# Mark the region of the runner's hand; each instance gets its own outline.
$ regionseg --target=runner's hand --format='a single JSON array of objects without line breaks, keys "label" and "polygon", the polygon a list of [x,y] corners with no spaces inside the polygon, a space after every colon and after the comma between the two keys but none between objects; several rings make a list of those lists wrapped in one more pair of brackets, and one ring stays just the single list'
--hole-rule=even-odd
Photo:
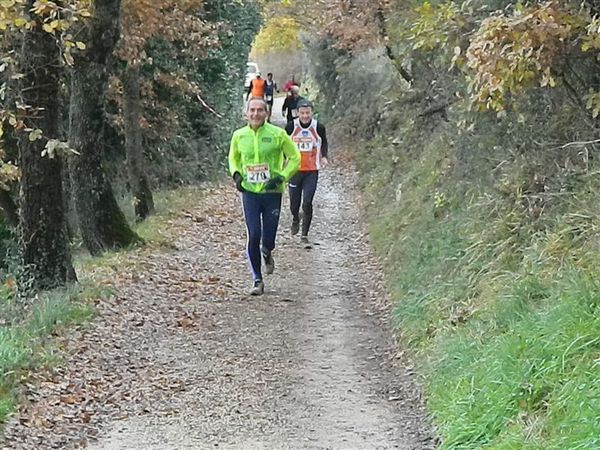
[{"label": "runner's hand", "polygon": [[281,184],[284,180],[282,176],[277,176],[273,178],[272,178],[268,181],[267,182],[265,186],[265,190],[273,190],[277,188],[279,184]]},{"label": "runner's hand", "polygon": [[328,159],[326,157],[322,157],[321,160],[321,164],[322,168],[327,168],[327,167],[329,164]]},{"label": "runner's hand", "polygon": [[245,192],[245,190],[242,185],[243,178],[239,172],[235,172],[233,176],[234,182],[235,180],[236,189],[240,192]]}]

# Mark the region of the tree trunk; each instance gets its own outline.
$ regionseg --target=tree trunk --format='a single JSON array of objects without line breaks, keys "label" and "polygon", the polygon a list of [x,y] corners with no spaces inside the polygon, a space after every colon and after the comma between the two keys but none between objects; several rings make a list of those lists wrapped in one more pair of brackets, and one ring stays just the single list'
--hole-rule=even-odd
[{"label": "tree trunk", "polygon": [[98,255],[109,249],[125,247],[141,240],[130,228],[123,213],[119,207],[103,167],[104,146],[103,131],[105,123],[104,99],[108,78],[107,64],[119,35],[118,21],[120,8],[120,0],[96,0],[94,14],[89,26],[88,33],[87,50],[77,58],[72,72],[69,126],[69,139],[71,146],[81,154],[70,158],[70,169],[78,221],[84,245],[92,255]]},{"label": "tree trunk", "polygon": [[[14,183],[5,181],[3,187],[0,187],[0,208],[6,224],[14,229],[18,228],[19,222],[19,215],[17,202],[15,199],[16,196],[13,187]],[[6,83],[6,90],[3,97],[0,100],[0,108],[4,110],[10,109],[14,107],[18,90],[18,81],[12,80],[10,76],[15,75],[8,66],[0,75],[0,83]],[[2,146],[4,162],[10,162],[18,165],[18,142],[16,136],[16,132],[13,127],[4,127],[2,138]],[[22,43],[15,38],[14,47],[18,48]]]},{"label": "tree trunk", "polygon": [[[66,218],[64,212],[62,176],[62,161],[60,155],[42,156],[47,139],[58,139],[60,65],[58,48],[54,37],[42,30],[40,22],[25,33],[22,47],[18,55],[19,71],[24,74],[21,86],[21,97],[24,104],[31,107],[25,120],[27,126],[44,131],[42,138],[31,141],[26,133],[21,133],[18,140],[19,148],[19,163],[22,173],[20,188],[21,230],[20,243],[24,265],[32,276],[34,285],[42,289],[57,287],[76,279],[69,250],[66,229]],[[28,0],[27,5],[29,11],[33,6],[34,0]]]},{"label": "tree trunk", "polygon": [[153,211],[154,207],[153,199],[146,176],[143,170],[142,131],[140,126],[141,110],[140,85],[140,78],[139,65],[128,64],[123,76],[123,90],[125,142],[128,175],[130,186],[130,190],[133,197],[136,220],[141,222]]},{"label": "tree trunk", "polygon": [[19,218],[17,210],[17,206],[12,197],[9,191],[3,190],[5,189],[0,189],[0,209],[2,210],[2,214],[6,222],[9,226],[13,228],[17,228],[19,223]]}]

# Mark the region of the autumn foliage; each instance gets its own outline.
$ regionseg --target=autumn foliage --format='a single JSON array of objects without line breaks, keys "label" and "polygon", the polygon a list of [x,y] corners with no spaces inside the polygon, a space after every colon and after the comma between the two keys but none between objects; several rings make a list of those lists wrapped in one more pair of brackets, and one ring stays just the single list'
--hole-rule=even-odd
[{"label": "autumn foliage", "polygon": [[[0,0],[0,43],[3,53],[0,63],[0,206],[5,222],[16,228],[16,210],[31,212],[24,220],[31,224],[45,223],[44,233],[36,231],[39,242],[56,242],[67,250],[66,229],[88,228],[84,244],[94,255],[112,246],[102,244],[93,252],[88,243],[106,241],[98,232],[120,236],[128,224],[111,217],[113,213],[122,217],[111,190],[111,184],[117,184],[116,192],[129,188],[138,221],[145,217],[138,214],[142,191],[151,211],[151,188],[162,185],[168,177],[170,183],[192,182],[215,168],[203,163],[219,156],[224,151],[219,134],[228,132],[234,123],[218,112],[230,107],[243,87],[231,89],[222,80],[241,78],[250,43],[258,23],[256,5],[248,0],[230,0]],[[26,181],[29,192],[34,193],[36,184],[46,186],[46,173],[38,168],[54,166],[70,170],[63,176],[58,169],[51,179],[55,183],[47,191],[53,197],[52,205],[27,204],[33,196],[25,197],[20,194]],[[62,284],[66,279],[53,279],[52,266],[70,265],[70,255],[65,251],[63,260],[41,264],[33,258],[25,262],[32,267],[48,267],[47,273],[31,273],[32,277],[48,278],[47,285]],[[61,207],[71,208],[69,194],[79,201],[76,211],[79,220],[72,219],[68,227]],[[152,170],[149,156],[162,157],[162,177],[148,178]],[[21,225],[20,243],[31,246],[32,237],[27,235],[28,228]],[[63,202],[63,190],[56,188],[63,180],[72,182]],[[52,220],[38,216],[43,211],[58,211]],[[113,204],[111,212],[91,205]],[[51,71],[47,84],[39,82]],[[89,201],[83,207],[79,204],[85,196]],[[204,128],[194,127],[202,120]],[[212,138],[220,143],[208,145]],[[112,80],[106,89],[106,79]]]},{"label": "autumn foliage", "polygon": [[[598,18],[589,2],[546,1],[542,2],[516,2],[513,7],[495,11],[478,10],[469,2],[442,2],[436,5],[426,2],[414,10],[406,35],[416,51],[444,50],[452,55],[450,67],[457,67],[463,71],[468,83],[468,93],[473,107],[480,111],[491,110],[501,114],[523,93],[531,87],[552,88],[564,81],[565,66],[571,61],[584,58],[586,52],[598,52],[600,45]],[[597,92],[593,89],[585,94],[587,107],[595,118],[600,111]]]}]

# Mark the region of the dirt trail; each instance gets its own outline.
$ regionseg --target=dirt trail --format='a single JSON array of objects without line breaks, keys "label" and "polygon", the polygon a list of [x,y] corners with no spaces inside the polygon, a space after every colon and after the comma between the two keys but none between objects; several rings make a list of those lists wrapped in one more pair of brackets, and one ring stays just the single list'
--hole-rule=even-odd
[{"label": "dirt trail", "polygon": [[176,249],[158,254],[141,250],[132,254],[137,268],[127,271],[115,266],[113,275],[104,276],[119,294],[98,303],[100,315],[94,324],[65,338],[64,345],[72,356],[64,369],[41,375],[29,388],[30,405],[8,424],[3,448],[30,449],[70,448],[152,450],[225,448],[230,449],[358,449],[393,448],[414,450],[434,448],[411,371],[403,367],[389,329],[379,271],[371,256],[355,198],[346,186],[350,175],[331,172],[322,175],[316,199],[312,249],[307,249],[288,234],[289,212],[282,213],[274,274],[266,278],[266,294],[254,299],[244,295],[251,284],[243,252],[245,233],[240,211],[240,200],[230,187],[208,192],[196,207],[172,223],[180,231]]}]

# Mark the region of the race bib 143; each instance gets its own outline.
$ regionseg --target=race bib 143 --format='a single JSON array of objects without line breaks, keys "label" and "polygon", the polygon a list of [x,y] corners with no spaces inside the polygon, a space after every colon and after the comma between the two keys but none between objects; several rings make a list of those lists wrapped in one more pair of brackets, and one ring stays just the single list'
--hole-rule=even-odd
[{"label": "race bib 143", "polygon": [[313,141],[310,137],[306,138],[300,137],[296,137],[294,140],[296,144],[299,151],[302,152],[309,152],[313,150]]}]

